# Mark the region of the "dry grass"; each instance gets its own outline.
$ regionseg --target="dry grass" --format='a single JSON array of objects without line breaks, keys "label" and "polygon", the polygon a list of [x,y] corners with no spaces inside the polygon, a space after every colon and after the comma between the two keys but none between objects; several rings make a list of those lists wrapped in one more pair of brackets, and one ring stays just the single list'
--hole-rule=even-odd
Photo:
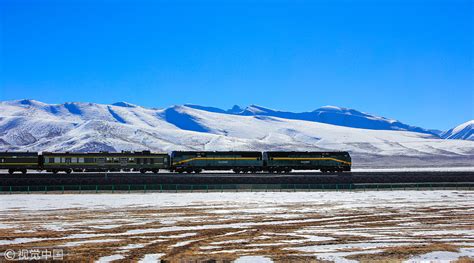
[{"label": "dry grass", "polygon": [[[416,206],[407,208],[390,207],[390,202],[383,207],[370,207],[362,211],[339,208],[328,211],[332,204],[272,204],[280,209],[275,214],[256,211],[250,213],[241,211],[254,208],[253,204],[236,206],[231,203],[218,203],[206,210],[206,204],[196,204],[185,207],[166,207],[162,208],[150,207],[126,207],[112,211],[98,208],[90,209],[50,210],[33,213],[20,210],[9,210],[8,214],[3,214],[0,223],[9,223],[20,224],[16,229],[0,229],[0,240],[13,240],[17,238],[43,238],[48,239],[13,245],[0,245],[0,250],[29,248],[60,248],[69,242],[94,241],[99,243],[84,243],[64,248],[69,261],[97,260],[101,257],[119,254],[125,257],[117,262],[129,262],[138,261],[147,254],[163,253],[162,261],[171,262],[230,262],[241,256],[248,255],[264,255],[277,262],[328,262],[328,260],[317,258],[318,252],[309,252],[301,248],[314,247],[328,247],[326,252],[348,252],[347,259],[354,259],[363,262],[400,262],[413,256],[436,251],[448,251],[457,252],[460,246],[456,243],[474,241],[473,237],[458,233],[474,229],[474,205],[457,206],[455,210],[447,206],[431,207],[429,203],[421,203]],[[446,233],[415,235],[414,232],[436,230],[446,231]],[[149,230],[154,229],[160,231],[126,234],[127,231]],[[64,229],[48,229],[47,224],[62,225]],[[472,258],[462,257],[457,262],[472,262]],[[388,247],[383,243],[393,243],[398,241],[400,246]],[[91,234],[96,236],[72,237],[78,234]],[[323,238],[319,241],[309,239],[316,236]],[[99,242],[105,239],[118,239],[115,241]],[[125,250],[126,245],[138,245]],[[300,212],[311,207],[311,212]],[[374,244],[370,249],[363,244]],[[449,238],[450,242],[441,241]],[[396,205],[399,200],[393,200]]]}]

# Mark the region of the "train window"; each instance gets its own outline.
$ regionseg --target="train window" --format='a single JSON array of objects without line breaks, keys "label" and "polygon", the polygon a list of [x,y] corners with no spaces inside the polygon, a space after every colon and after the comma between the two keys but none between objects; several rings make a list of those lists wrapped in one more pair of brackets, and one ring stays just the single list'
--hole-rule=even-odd
[{"label": "train window", "polygon": [[94,163],[95,162],[94,158],[85,158],[84,161],[86,163]]},{"label": "train window", "polygon": [[78,158],[78,163],[84,163],[84,158]]},{"label": "train window", "polygon": [[54,163],[60,163],[61,162],[61,158],[59,157],[54,157]]},{"label": "train window", "polygon": [[128,158],[128,162],[133,163],[135,162],[135,159],[133,158]]},{"label": "train window", "polygon": [[71,158],[65,158],[65,162],[67,163],[71,163]]},{"label": "train window", "polygon": [[72,163],[77,163],[77,157],[72,157],[71,160]]},{"label": "train window", "polygon": [[0,162],[2,162],[3,164],[4,160],[3,157],[1,160],[0,158]]}]

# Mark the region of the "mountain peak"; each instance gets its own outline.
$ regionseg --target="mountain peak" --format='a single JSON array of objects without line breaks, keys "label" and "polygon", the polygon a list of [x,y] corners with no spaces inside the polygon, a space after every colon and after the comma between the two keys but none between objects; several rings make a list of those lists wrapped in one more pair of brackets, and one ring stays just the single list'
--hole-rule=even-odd
[{"label": "mountain peak", "polygon": [[232,114],[238,114],[244,111],[244,109],[243,109],[238,105],[234,105],[232,108],[227,110],[226,112]]},{"label": "mountain peak", "polygon": [[42,106],[46,105],[46,104],[39,101],[34,100],[30,99],[23,99],[19,100],[16,100],[11,102],[11,104],[17,105],[30,106]]},{"label": "mountain peak", "polygon": [[319,110],[337,111],[342,111],[347,110],[347,108],[343,108],[335,106],[329,105],[325,105],[327,106],[323,106],[318,109]]},{"label": "mountain peak", "polygon": [[441,137],[447,139],[455,139],[470,140],[474,141],[474,120],[470,120],[455,127],[442,134]]},{"label": "mountain peak", "polygon": [[127,102],[121,101],[119,102],[114,103],[111,105],[116,106],[123,107],[134,108],[138,106],[135,105]]},{"label": "mountain peak", "polygon": [[270,113],[275,112],[275,110],[274,110],[257,105],[253,104],[251,104],[243,110],[240,114],[243,115],[267,115]]}]

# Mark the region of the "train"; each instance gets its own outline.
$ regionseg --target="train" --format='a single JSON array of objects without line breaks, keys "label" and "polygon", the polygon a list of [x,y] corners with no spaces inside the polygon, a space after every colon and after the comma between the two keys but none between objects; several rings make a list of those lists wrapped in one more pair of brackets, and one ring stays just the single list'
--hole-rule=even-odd
[{"label": "train", "polygon": [[322,152],[300,151],[266,151],[262,152],[256,151],[174,151],[170,153],[155,153],[148,151],[131,152],[126,150],[121,152],[100,152],[94,153],[72,152],[0,152],[0,170],[7,170],[11,174],[18,172],[26,174],[28,170],[44,171],[56,174],[62,172],[69,174],[73,172],[125,172],[138,171],[143,174],[148,172],[157,173],[161,170],[179,173],[200,173],[207,170],[233,171],[235,173],[255,173],[259,172],[278,173],[288,173],[299,170],[319,170],[324,173],[333,172],[350,172],[352,163],[350,154],[346,151]]}]

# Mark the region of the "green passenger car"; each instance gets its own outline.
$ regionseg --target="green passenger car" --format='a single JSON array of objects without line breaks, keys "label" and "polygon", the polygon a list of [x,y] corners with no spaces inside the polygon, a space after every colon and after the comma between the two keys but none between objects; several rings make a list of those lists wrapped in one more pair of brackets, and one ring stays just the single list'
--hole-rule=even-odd
[{"label": "green passenger car", "polygon": [[190,173],[193,172],[198,173],[204,170],[232,170],[237,173],[244,172],[253,172],[260,171],[263,165],[262,154],[261,152],[240,151],[184,151],[173,151],[171,155],[172,161],[171,170],[181,173],[186,172]]},{"label": "green passenger car", "polygon": [[94,153],[59,153],[43,152],[43,167],[46,171],[55,173],[62,171],[69,173],[73,171],[80,172],[92,172],[121,171],[139,171],[143,173],[150,171],[158,173],[160,169],[169,169],[169,165],[170,159],[168,153],[151,153],[148,151],[141,152],[132,152],[110,153],[106,152]]},{"label": "green passenger car", "polygon": [[351,167],[351,158],[348,152],[279,152],[275,151],[273,152],[264,152],[263,154],[266,170],[270,172],[289,172],[292,170],[320,170],[323,172],[337,172],[350,171]]},{"label": "green passenger car", "polygon": [[12,174],[17,171],[26,174],[28,169],[35,170],[39,170],[39,159],[40,157],[37,152],[0,152],[0,170],[8,170],[9,173]]}]

